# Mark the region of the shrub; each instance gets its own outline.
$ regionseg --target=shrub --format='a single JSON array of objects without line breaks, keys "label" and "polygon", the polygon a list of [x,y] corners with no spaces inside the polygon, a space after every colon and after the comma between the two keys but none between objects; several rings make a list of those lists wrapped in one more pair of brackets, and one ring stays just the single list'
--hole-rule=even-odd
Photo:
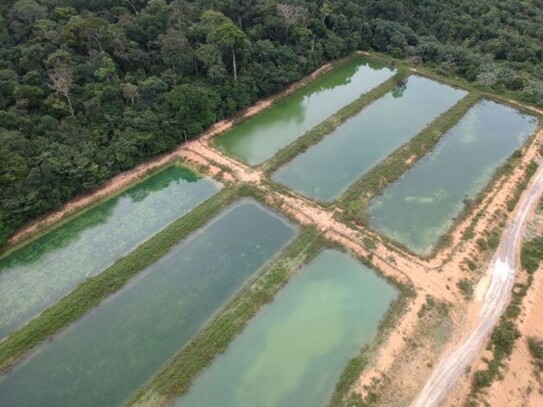
[{"label": "shrub", "polygon": [[531,274],[535,272],[538,268],[540,263],[543,258],[543,238],[540,237],[524,243],[522,248],[521,255],[521,265],[527,272]]},{"label": "shrub", "polygon": [[516,339],[520,337],[521,335],[513,321],[506,320],[502,320],[498,326],[494,330],[491,337],[492,343],[494,347],[494,352],[502,352],[507,355],[511,354]]},{"label": "shrub", "polygon": [[457,286],[465,298],[467,300],[468,300],[472,297],[473,293],[473,286],[470,280],[466,279],[462,279],[457,282]]},{"label": "shrub", "polygon": [[491,370],[480,370],[482,371],[477,371],[474,376],[474,387],[477,389],[490,386],[493,380],[493,374],[489,371]]},{"label": "shrub", "polygon": [[532,337],[528,339],[528,346],[531,354],[534,359],[537,368],[541,371],[543,371],[543,340]]}]

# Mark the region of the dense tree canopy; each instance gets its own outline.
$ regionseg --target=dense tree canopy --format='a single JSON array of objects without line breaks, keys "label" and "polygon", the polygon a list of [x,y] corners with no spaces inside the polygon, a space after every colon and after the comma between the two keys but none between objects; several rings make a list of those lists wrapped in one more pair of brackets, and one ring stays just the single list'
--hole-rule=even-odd
[{"label": "dense tree canopy", "polygon": [[0,243],[21,224],[57,207],[80,192],[96,187],[115,174],[161,152],[171,149],[186,138],[194,137],[216,120],[226,117],[309,73],[326,61],[343,56],[355,49],[372,49],[415,62],[435,65],[446,74],[457,75],[498,91],[512,91],[520,99],[543,106],[543,0],[510,1],[506,0],[424,0],[313,1],[297,0],[5,0],[0,7]]}]

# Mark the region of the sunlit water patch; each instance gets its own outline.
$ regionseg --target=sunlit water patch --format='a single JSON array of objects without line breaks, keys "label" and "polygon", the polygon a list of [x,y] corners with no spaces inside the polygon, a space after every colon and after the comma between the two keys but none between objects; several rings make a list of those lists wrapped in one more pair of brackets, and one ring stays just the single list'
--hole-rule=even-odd
[{"label": "sunlit water patch", "polygon": [[187,394],[176,401],[175,407],[209,407],[213,406],[238,407],[321,406],[328,400],[348,360],[375,335],[378,324],[391,303],[397,296],[397,290],[349,255],[335,250],[325,250],[299,272],[285,288],[278,294],[273,302],[260,312],[250,324],[195,382]]},{"label": "sunlit water patch", "polygon": [[384,190],[383,194],[375,199],[371,204],[369,210],[371,225],[382,233],[419,253],[428,253],[450,226],[454,219],[462,210],[467,202],[474,197],[488,182],[498,167],[504,163],[509,156],[525,142],[535,129],[537,122],[534,117],[522,114],[515,109],[489,101],[483,101],[470,109],[457,125],[448,132],[431,152],[424,157],[401,178]]},{"label": "sunlit water patch", "polygon": [[261,163],[270,158],[282,148],[289,144],[316,125],[343,107],[356,99],[393,75],[392,70],[362,57],[356,57],[275,104],[263,112],[245,121],[227,133],[217,137],[214,141],[217,146],[228,154],[238,158],[252,165]]}]

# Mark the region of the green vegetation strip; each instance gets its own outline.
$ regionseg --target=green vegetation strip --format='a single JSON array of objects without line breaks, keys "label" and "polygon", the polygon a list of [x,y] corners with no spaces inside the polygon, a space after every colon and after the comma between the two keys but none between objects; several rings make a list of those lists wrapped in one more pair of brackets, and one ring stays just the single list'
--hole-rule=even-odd
[{"label": "green vegetation strip", "polygon": [[390,184],[400,178],[407,169],[431,150],[448,130],[458,123],[468,110],[480,100],[480,93],[469,93],[449,110],[443,113],[425,128],[413,139],[408,143],[395,151],[356,182],[340,197],[339,204],[346,209],[344,213],[348,217],[357,222],[367,223],[368,209],[369,202]]},{"label": "green vegetation strip", "polygon": [[543,372],[543,340],[534,337],[528,338],[528,344],[530,352],[534,360],[534,364],[537,371]]},{"label": "green vegetation strip", "polygon": [[268,176],[280,167],[290,161],[313,145],[317,143],[336,129],[347,120],[357,114],[363,109],[389,92],[395,89],[398,85],[398,81],[397,74],[370,91],[361,96],[353,102],[342,108],[334,114],[308,131],[298,139],[281,150],[263,165],[264,174]]},{"label": "green vegetation strip", "polygon": [[524,243],[522,248],[521,255],[521,264],[522,268],[526,270],[529,274],[533,274],[538,268],[543,257],[543,237],[539,237]]},{"label": "green vegetation strip", "polygon": [[12,334],[0,345],[0,372],[6,371],[23,355],[49,337],[79,318],[91,309],[99,305],[101,301],[117,291],[125,285],[129,279],[162,257],[173,246],[185,237],[202,226],[223,208],[241,196],[252,194],[252,189],[244,186],[225,189],[198,206],[185,216],[178,219],[126,256],[118,260],[114,264],[98,275],[89,279],[40,315]]},{"label": "green vegetation strip", "polygon": [[245,326],[264,304],[271,302],[277,292],[289,281],[290,277],[306,263],[318,254],[325,246],[325,241],[314,227],[305,227],[296,241],[287,248],[279,260],[269,268],[252,284],[240,292],[210,324],[175,356],[149,383],[136,394],[130,404],[145,404],[146,400],[159,396],[170,399],[182,394],[188,390],[193,379],[206,367],[211,363],[216,355],[225,351],[232,340]]},{"label": "green vegetation strip", "polygon": [[537,170],[538,166],[533,160],[527,167],[525,171],[524,177],[518,182],[512,195],[507,202],[507,209],[510,213],[515,209],[516,205],[520,198],[523,192],[527,187],[530,179],[534,175]]},{"label": "green vegetation strip", "polygon": [[[507,201],[507,211],[512,212],[519,200],[523,191],[526,189],[530,180],[537,170],[538,166],[534,161],[527,165],[521,178],[517,183],[511,195]],[[499,227],[492,230],[484,230],[481,237],[477,239],[476,243],[481,252],[493,252],[497,249],[500,242],[502,232],[505,226],[505,222],[501,222]],[[497,177],[504,175],[509,175],[514,169],[520,165],[521,155],[518,150],[498,171]],[[486,207],[492,202],[489,202],[474,218],[469,227],[464,231],[463,240],[471,240],[474,236],[474,230],[477,222],[486,210]],[[477,206],[488,192],[492,189],[493,185],[488,185],[475,202],[471,203],[465,208]],[[528,270],[528,267],[522,262],[522,267]],[[521,257],[521,262],[525,261]]]}]

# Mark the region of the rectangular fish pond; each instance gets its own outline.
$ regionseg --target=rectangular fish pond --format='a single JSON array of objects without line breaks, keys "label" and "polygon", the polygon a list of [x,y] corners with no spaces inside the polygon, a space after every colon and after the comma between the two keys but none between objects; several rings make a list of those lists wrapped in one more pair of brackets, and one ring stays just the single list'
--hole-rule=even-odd
[{"label": "rectangular fish pond", "polygon": [[175,407],[276,407],[280,406],[315,407],[325,404],[329,399],[341,374],[349,359],[358,353],[363,345],[372,339],[383,316],[398,294],[396,289],[348,254],[329,249],[322,252],[298,273],[276,296],[273,302],[265,307],[230,345],[224,354],[218,356],[211,366],[198,377],[187,394],[176,400]]},{"label": "rectangular fish pond", "polygon": [[135,278],[124,288],[42,347],[26,360],[0,379],[0,406],[104,407],[121,405],[170,358],[248,281],[255,277],[262,268],[276,257],[297,234],[296,227],[251,199],[244,199],[233,204],[202,229],[172,248],[170,252]]},{"label": "rectangular fish pond", "polygon": [[419,76],[410,76],[405,87],[399,88],[389,93],[362,110],[359,114],[348,120],[325,138],[299,155],[290,162],[276,171],[271,178],[310,198],[323,202],[329,202],[336,199],[355,181],[395,150],[410,140],[442,113],[449,109],[468,93]]},{"label": "rectangular fish pond", "polygon": [[188,169],[178,166],[170,166],[114,197],[86,211],[69,221],[0,259],[0,339],[43,311],[86,279],[99,273],[147,239],[218,191],[219,185],[210,179],[201,177]]},{"label": "rectangular fish pond", "polygon": [[417,253],[427,254],[451,225],[454,219],[464,208],[466,200],[472,199],[489,181],[499,166],[504,164],[508,157],[525,143],[537,126],[537,118],[523,114],[513,108],[490,101],[482,101],[470,109],[457,125],[447,132],[432,151],[424,157],[399,179],[388,187],[369,204],[369,219],[372,227]]},{"label": "rectangular fish pond", "polygon": [[393,75],[394,71],[363,57],[355,57],[349,61],[282,100],[278,102],[263,112],[245,121],[224,134],[213,139],[214,144],[226,153],[252,165],[260,164],[270,158],[282,148],[286,146],[329,116],[356,99]]}]

